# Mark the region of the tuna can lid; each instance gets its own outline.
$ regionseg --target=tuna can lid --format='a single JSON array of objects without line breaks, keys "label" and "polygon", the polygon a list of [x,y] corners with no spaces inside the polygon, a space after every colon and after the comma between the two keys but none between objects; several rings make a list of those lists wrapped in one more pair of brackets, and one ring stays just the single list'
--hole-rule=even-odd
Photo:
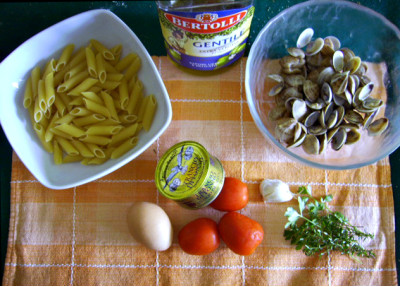
[{"label": "tuna can lid", "polygon": [[155,181],[158,191],[165,196],[173,200],[181,200],[192,196],[203,184],[207,178],[210,165],[210,158],[208,152],[203,146],[196,142],[190,141],[184,141],[172,146],[161,158],[157,166],[155,174]]}]

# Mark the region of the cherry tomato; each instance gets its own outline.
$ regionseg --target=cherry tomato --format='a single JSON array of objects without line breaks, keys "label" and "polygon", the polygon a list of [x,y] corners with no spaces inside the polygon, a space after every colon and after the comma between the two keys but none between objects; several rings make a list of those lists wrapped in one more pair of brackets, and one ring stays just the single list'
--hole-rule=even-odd
[{"label": "cherry tomato", "polygon": [[236,212],[227,212],[221,219],[218,225],[219,235],[220,233],[221,238],[232,251],[240,255],[248,255],[252,254],[263,239],[264,233],[262,226],[257,222],[246,216]]},{"label": "cherry tomato", "polygon": [[218,226],[216,222],[208,218],[200,218],[191,222],[186,225],[180,230],[178,234],[178,238],[179,244],[182,250],[189,254],[196,255],[205,255],[210,253],[217,249],[220,243],[220,238],[218,232]]},{"label": "cherry tomato", "polygon": [[238,179],[230,177],[226,177],[224,183],[222,190],[218,196],[210,205],[212,208],[222,211],[235,211],[239,210],[243,208],[247,205],[249,196],[248,193],[247,185]]}]

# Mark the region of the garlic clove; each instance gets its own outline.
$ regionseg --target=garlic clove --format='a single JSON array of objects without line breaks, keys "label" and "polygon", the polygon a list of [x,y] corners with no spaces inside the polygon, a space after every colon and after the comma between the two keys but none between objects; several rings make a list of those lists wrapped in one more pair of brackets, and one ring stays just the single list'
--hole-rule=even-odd
[{"label": "garlic clove", "polygon": [[293,198],[293,194],[290,190],[288,184],[280,180],[274,179],[264,179],[259,186],[260,192],[265,202],[271,203],[275,202],[284,202],[289,201]]}]

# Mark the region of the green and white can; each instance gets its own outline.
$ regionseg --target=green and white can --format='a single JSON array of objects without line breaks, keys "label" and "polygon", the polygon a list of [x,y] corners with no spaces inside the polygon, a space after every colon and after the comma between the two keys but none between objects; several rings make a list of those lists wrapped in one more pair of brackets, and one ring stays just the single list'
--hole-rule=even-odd
[{"label": "green and white can", "polygon": [[161,158],[157,166],[155,174],[155,181],[158,191],[164,196],[175,201],[183,207],[191,209],[198,209],[209,205],[219,194],[222,189],[225,177],[225,172],[221,163],[217,158],[213,156],[199,143],[192,141],[185,141],[172,146]]}]

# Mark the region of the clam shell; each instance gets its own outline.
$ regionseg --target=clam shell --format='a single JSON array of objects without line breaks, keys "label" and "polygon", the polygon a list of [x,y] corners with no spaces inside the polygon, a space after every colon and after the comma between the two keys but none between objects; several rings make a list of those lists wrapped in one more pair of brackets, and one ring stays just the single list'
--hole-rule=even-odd
[{"label": "clam shell", "polygon": [[368,131],[368,135],[372,136],[376,136],[381,134],[387,129],[389,124],[389,120],[386,118],[381,118],[377,120],[376,120],[369,125],[367,129]]},{"label": "clam shell", "polygon": [[314,34],[314,30],[312,28],[308,28],[304,30],[299,36],[296,44],[297,48],[302,48],[308,45],[310,42]]},{"label": "clam shell", "polygon": [[351,145],[359,141],[361,137],[361,134],[356,130],[358,129],[349,129],[351,130],[347,131],[346,140],[345,144],[347,145]]},{"label": "clam shell", "polygon": [[303,91],[307,99],[311,102],[315,102],[318,98],[320,93],[318,84],[315,83],[309,80],[306,80],[304,83],[303,87]]},{"label": "clam shell", "polygon": [[283,89],[284,88],[284,84],[283,83],[279,83],[281,84],[278,84],[271,88],[271,89],[268,94],[268,96],[275,96],[279,94]]},{"label": "clam shell", "polygon": [[324,82],[321,88],[321,92],[320,94],[321,98],[324,102],[328,104],[328,103],[332,102],[333,94],[332,90],[330,86],[327,82]]},{"label": "clam shell", "polygon": [[307,46],[306,50],[306,54],[310,56],[315,55],[321,51],[324,45],[324,41],[322,38],[318,38],[314,41],[310,42]]},{"label": "clam shell", "polygon": [[303,100],[297,99],[293,102],[292,108],[292,112],[293,118],[297,120],[298,121],[302,119],[307,113],[307,108],[306,104]]},{"label": "clam shell", "polygon": [[304,125],[307,129],[308,128],[314,125],[318,120],[320,116],[320,112],[318,111],[314,111],[307,116],[304,121]]},{"label": "clam shell", "polygon": [[342,72],[342,71],[344,67],[344,55],[342,51],[335,51],[332,58],[332,64],[334,68],[337,72]]},{"label": "clam shell", "polygon": [[346,90],[348,82],[349,74],[349,73],[347,70],[346,72],[340,73],[335,74],[332,78],[330,82],[330,83],[333,93],[338,94],[342,94]]},{"label": "clam shell", "polygon": [[334,150],[340,150],[340,149],[345,143],[347,138],[347,134],[344,128],[340,127],[339,128],[335,134],[331,138],[331,145]]},{"label": "clam shell", "polygon": [[320,144],[318,138],[314,135],[307,135],[304,140],[302,144],[302,147],[305,152],[309,154],[313,154],[317,155],[319,152],[320,148]]},{"label": "clam shell", "polygon": [[291,56],[296,57],[304,58],[305,56],[305,54],[303,50],[299,48],[293,47],[291,47],[287,49],[288,52]]}]

